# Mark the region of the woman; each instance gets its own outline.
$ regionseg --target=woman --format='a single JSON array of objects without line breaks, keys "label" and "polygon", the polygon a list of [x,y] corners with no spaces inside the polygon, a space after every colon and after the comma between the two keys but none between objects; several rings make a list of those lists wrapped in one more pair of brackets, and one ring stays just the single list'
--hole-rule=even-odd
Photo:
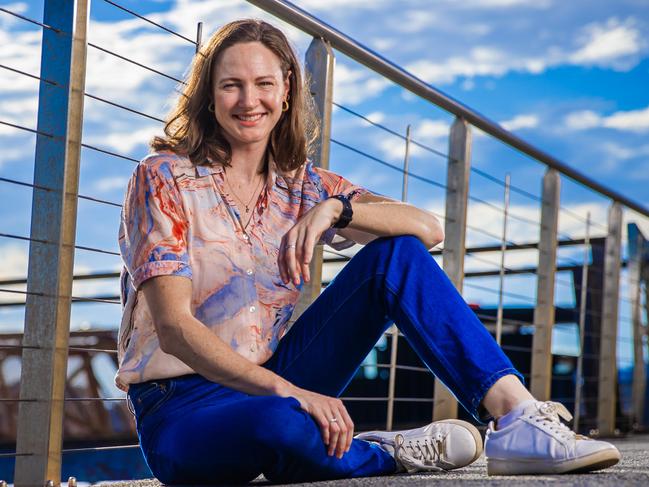
[{"label": "woman", "polygon": [[[120,246],[126,270],[121,283],[124,313],[119,339],[120,365],[116,380],[134,406],[141,447],[153,474],[166,483],[247,482],[262,473],[271,481],[286,482],[389,474],[400,471],[453,469],[473,462],[483,450],[476,428],[463,421],[444,421],[409,431],[367,433],[354,437],[354,425],[339,396],[377,340],[393,320],[428,367],[453,391],[460,402],[476,419],[497,418],[486,435],[490,474],[560,472],[603,468],[618,462],[619,454],[611,444],[576,437],[558,418],[568,412],[561,405],[536,401],[522,385],[520,376],[426,251],[444,238],[439,222],[425,211],[379,196],[307,161],[307,149],[316,131],[297,59],[282,32],[268,24],[253,19],[227,24],[213,36],[196,57],[187,84],[165,128],[165,136],[153,139],[154,152],[139,164],[128,187],[120,230]],[[287,325],[303,282],[310,281],[309,264],[318,241],[340,248],[356,243],[366,244],[289,330]]]}]

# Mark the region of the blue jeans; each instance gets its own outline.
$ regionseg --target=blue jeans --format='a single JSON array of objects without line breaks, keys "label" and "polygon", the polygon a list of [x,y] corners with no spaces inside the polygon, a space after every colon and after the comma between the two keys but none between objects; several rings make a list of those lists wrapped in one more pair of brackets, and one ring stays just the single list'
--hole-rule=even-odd
[{"label": "blue jeans", "polygon": [[[515,374],[522,378],[418,239],[411,236],[377,239],[358,252],[319,297],[299,318],[280,342],[272,358],[262,365],[301,388],[336,397],[341,394],[366,356],[393,321],[428,368],[447,385],[464,407],[478,420],[480,404],[487,390],[503,375]],[[189,484],[244,483],[263,473],[272,482],[295,482],[393,474],[397,467],[392,456],[368,441],[353,440],[350,450],[340,459],[328,455],[318,426],[309,414],[302,410],[297,399],[274,396],[252,396],[209,381],[198,375],[180,377],[130,385],[129,396],[135,411],[141,447],[153,474],[163,482]]]}]

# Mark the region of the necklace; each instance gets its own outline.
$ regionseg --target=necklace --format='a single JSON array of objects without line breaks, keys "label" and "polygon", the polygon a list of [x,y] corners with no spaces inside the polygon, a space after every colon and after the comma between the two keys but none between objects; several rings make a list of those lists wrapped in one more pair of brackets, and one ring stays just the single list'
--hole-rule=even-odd
[{"label": "necklace", "polygon": [[245,212],[249,214],[250,208],[250,203],[252,202],[256,195],[260,185],[264,178],[262,177],[257,184],[254,191],[252,196],[248,202],[246,203],[238,196],[229,182],[226,171],[224,169],[225,180],[232,193],[235,197],[245,208]]}]

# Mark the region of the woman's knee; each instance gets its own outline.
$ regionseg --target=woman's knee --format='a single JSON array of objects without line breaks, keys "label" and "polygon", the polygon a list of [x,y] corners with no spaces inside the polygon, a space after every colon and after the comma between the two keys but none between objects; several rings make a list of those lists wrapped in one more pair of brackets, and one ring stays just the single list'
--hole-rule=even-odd
[{"label": "woman's knee", "polygon": [[304,424],[308,417],[308,413],[302,410],[299,401],[292,397],[266,396],[263,401],[253,429],[253,433],[257,440],[263,443],[268,442],[271,446],[280,447],[285,447],[290,446],[304,438],[305,432]]},{"label": "woman's knee", "polygon": [[381,263],[388,264],[413,262],[420,258],[430,258],[430,255],[422,242],[417,237],[410,235],[400,235],[402,236],[383,237],[374,240],[364,247],[363,251],[374,255]]}]

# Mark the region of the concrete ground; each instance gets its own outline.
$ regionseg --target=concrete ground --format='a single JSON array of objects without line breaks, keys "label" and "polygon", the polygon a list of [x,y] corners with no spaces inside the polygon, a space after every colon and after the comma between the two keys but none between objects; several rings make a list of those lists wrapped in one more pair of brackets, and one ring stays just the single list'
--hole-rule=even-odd
[{"label": "concrete ground", "polygon": [[[469,484],[476,487],[481,486],[512,485],[539,486],[550,483],[554,486],[635,486],[649,487],[649,435],[637,435],[630,438],[612,440],[622,453],[622,459],[620,463],[608,469],[590,474],[501,477],[487,477],[486,472],[486,462],[483,456],[470,466],[453,472],[388,476],[292,484],[292,486],[339,487],[356,486],[360,487],[371,486],[399,486],[420,487],[432,485],[451,486]],[[97,483],[94,487],[162,487],[161,482],[150,480]],[[272,485],[264,481],[255,481],[252,485],[259,486]]]}]

